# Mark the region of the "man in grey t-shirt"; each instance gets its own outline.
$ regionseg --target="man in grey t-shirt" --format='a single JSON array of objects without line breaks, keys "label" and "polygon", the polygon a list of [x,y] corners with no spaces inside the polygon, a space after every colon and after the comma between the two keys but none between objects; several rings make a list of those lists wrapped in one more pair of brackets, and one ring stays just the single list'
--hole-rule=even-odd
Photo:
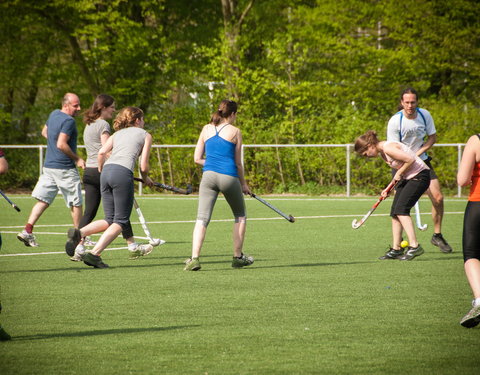
[{"label": "man in grey t-shirt", "polygon": [[77,130],[74,118],[80,111],[80,101],[77,95],[72,93],[66,93],[63,98],[61,110],[54,110],[50,115],[42,131],[42,135],[47,139],[47,150],[42,173],[32,193],[33,197],[37,199],[37,203],[33,207],[24,230],[18,234],[17,238],[27,246],[38,246],[33,231],[33,227],[43,213],[54,200],[59,190],[61,191],[66,204],[70,209],[74,227],[78,227],[82,214],[82,198],[80,177],[76,167],[85,168],[85,161],[77,155]]}]

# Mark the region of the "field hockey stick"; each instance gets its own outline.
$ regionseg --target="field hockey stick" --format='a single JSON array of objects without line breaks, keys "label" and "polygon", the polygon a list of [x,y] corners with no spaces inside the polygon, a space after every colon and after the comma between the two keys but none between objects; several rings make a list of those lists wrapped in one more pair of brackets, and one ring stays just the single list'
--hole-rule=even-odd
[{"label": "field hockey stick", "polygon": [[388,193],[393,189],[397,182],[396,181],[392,181],[385,189],[387,194],[384,198],[384,196],[380,196],[380,197],[377,201],[367,213],[367,214],[361,218],[359,222],[355,218],[352,223],[352,228],[355,229],[359,228],[360,226],[364,224],[364,223],[372,213],[373,213],[380,203],[388,197]]},{"label": "field hockey stick", "polygon": [[20,212],[21,210],[18,206],[7,197],[3,192],[3,191],[0,190],[0,193],[5,199],[16,211]]},{"label": "field hockey stick", "polygon": [[[172,191],[176,193],[187,195],[191,194],[193,191],[192,186],[188,184],[186,189],[180,188],[173,186],[168,185],[157,182],[153,182],[154,186],[165,190]],[[143,179],[134,177],[134,181],[138,181],[143,183]]]},{"label": "field hockey stick", "polygon": [[291,215],[287,215],[260,197],[253,193],[250,193],[251,196],[259,201],[277,213],[283,217],[287,220],[292,223],[295,222],[295,218]]},{"label": "field hockey stick", "polygon": [[154,238],[152,236],[142,212],[135,198],[134,197],[134,201],[133,201],[136,211],[145,234],[147,237],[151,246],[157,246],[163,243],[165,243],[163,240]]},{"label": "field hockey stick", "polygon": [[428,225],[427,224],[423,224],[421,223],[421,219],[419,205],[418,201],[417,201],[414,207],[415,207],[416,223],[418,229],[422,231],[425,231],[428,227]]}]

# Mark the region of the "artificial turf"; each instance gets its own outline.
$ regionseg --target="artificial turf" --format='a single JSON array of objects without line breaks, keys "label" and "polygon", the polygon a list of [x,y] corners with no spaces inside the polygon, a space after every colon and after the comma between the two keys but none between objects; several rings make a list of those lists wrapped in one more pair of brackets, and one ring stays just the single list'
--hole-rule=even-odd
[{"label": "artificial turf", "polygon": [[[27,248],[15,238],[34,202],[32,198],[12,196],[23,211],[18,213],[0,201],[0,228],[4,242],[0,257],[1,302],[4,308],[0,322],[14,340],[0,343],[0,374],[370,374],[477,374],[480,367],[478,348],[480,328],[464,329],[458,321],[470,309],[471,293],[463,271],[461,235],[465,199],[447,199],[443,233],[454,249],[452,254],[444,254],[429,243],[432,232],[431,215],[422,215],[422,220],[430,226],[426,232],[417,232],[426,254],[409,262],[378,260],[391,242],[390,221],[387,215],[391,200],[384,201],[361,229],[352,230],[352,218],[361,218],[377,198],[264,197],[284,212],[298,217],[295,223],[289,223],[255,200],[247,199],[248,225],[244,252],[255,257],[255,264],[245,269],[232,269],[231,216],[224,199],[218,201],[201,256],[202,269],[197,272],[183,272],[183,262],[189,255],[197,201],[196,197],[162,196],[136,197],[153,233],[168,242],[137,261],[128,260],[127,249],[107,251],[103,257],[110,269],[92,269],[80,263],[70,261],[63,250],[70,216],[60,197],[44,214],[35,229],[40,248]],[[134,211],[132,217],[136,235],[144,236]],[[429,201],[421,200],[422,211],[430,210]],[[123,247],[125,242],[118,238],[111,247]]]}]

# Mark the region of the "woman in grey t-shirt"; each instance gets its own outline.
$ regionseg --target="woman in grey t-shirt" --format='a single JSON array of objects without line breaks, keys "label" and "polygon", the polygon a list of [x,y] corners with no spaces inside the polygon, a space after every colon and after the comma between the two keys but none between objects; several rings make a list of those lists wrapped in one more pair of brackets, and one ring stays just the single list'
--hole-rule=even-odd
[{"label": "woman in grey t-shirt", "polygon": [[[114,98],[106,94],[99,94],[92,105],[84,114],[84,121],[86,125],[84,131],[84,142],[87,154],[86,165],[83,178],[83,183],[85,191],[85,209],[79,227],[81,229],[93,221],[96,216],[101,200],[100,173],[98,169],[98,152],[102,146],[106,143],[111,134],[111,129],[109,124],[106,120],[111,119],[115,108],[115,103]],[[132,225],[128,224],[122,232],[123,237],[126,241],[130,252],[130,258],[134,259],[152,252],[153,244],[140,244],[135,241]],[[86,241],[82,240],[76,248],[71,260],[76,261],[81,261],[85,250],[85,244],[90,244]],[[91,246],[96,244],[90,242]]]},{"label": "woman in grey t-shirt", "polygon": [[[98,168],[101,173],[101,189],[105,219],[95,221],[81,229],[70,229],[68,235],[69,239],[66,244],[66,249],[77,246],[81,238],[94,233],[104,232],[92,250],[85,253],[82,259],[85,264],[98,268],[105,268],[109,266],[103,262],[100,256],[103,251],[130,223],[130,215],[132,210],[134,195],[133,174],[136,163],[140,156],[140,171],[142,178],[147,186],[153,186],[153,181],[148,177],[150,152],[152,144],[152,136],[144,130],[144,115],[142,109],[135,107],[126,107],[120,111],[114,122],[115,133],[110,137],[98,152]],[[108,153],[112,153],[107,161],[106,157]]]}]

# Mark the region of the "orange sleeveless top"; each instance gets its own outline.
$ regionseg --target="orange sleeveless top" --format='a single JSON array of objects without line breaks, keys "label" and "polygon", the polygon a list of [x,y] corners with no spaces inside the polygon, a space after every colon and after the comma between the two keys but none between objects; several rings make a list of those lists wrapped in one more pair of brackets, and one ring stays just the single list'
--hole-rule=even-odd
[{"label": "orange sleeveless top", "polygon": [[480,201],[480,162],[475,164],[474,169],[472,175],[472,184],[470,190],[469,199],[467,200],[472,201]]}]

